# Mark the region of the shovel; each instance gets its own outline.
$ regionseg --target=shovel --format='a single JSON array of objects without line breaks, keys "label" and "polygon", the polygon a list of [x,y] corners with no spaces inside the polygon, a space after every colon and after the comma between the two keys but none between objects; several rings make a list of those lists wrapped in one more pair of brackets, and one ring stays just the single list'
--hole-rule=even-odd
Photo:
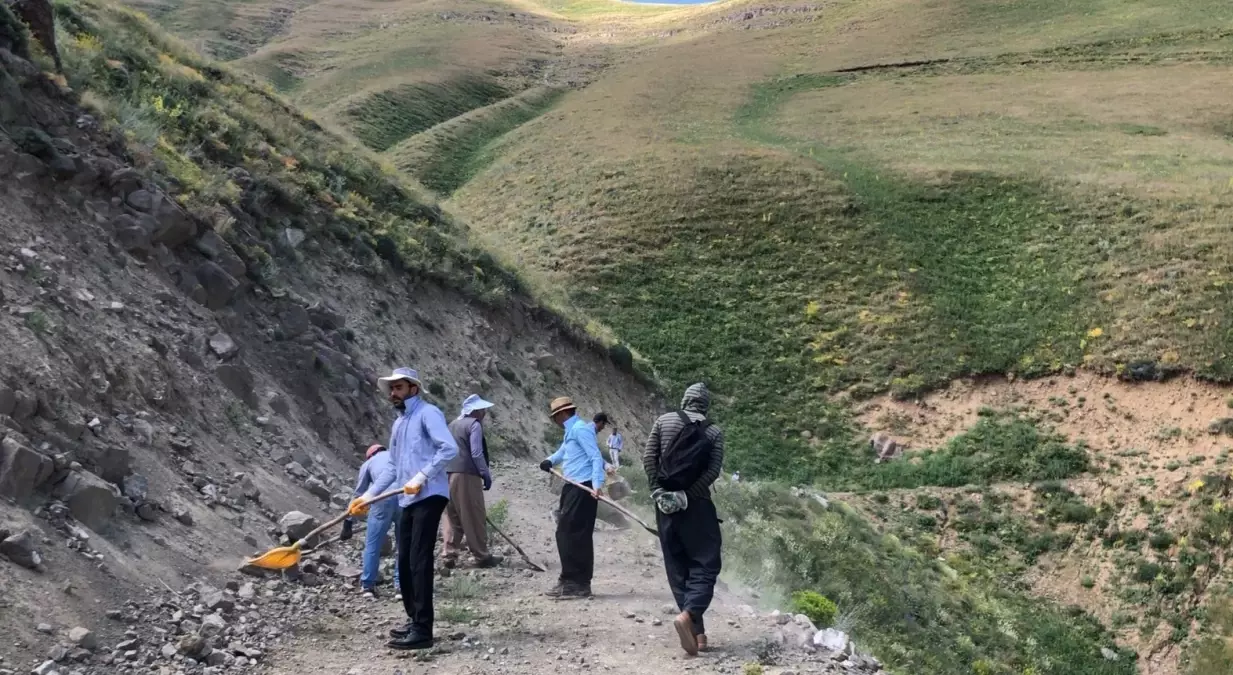
[{"label": "shovel", "polygon": [[529,556],[524,552],[522,548],[507,535],[494,523],[486,515],[486,520],[487,524],[518,552],[524,561],[528,565],[536,571],[545,572],[545,569],[531,560]]},{"label": "shovel", "polygon": [[[296,565],[301,559],[303,542],[311,540],[318,535],[340,523],[348,517],[348,512],[344,513],[313,530],[290,546],[276,547],[261,555],[247,561],[246,565],[272,570],[284,570]],[[368,505],[402,494],[404,489],[399,488],[380,494],[371,500]]]},{"label": "shovel", "polygon": [[[657,529],[647,524],[632,513],[609,498],[601,494],[599,499],[615,509],[620,513],[636,522],[647,531],[658,538],[659,534]],[[590,492],[592,489],[567,478],[557,470],[554,469],[550,472],[562,480],[579,488]]]}]

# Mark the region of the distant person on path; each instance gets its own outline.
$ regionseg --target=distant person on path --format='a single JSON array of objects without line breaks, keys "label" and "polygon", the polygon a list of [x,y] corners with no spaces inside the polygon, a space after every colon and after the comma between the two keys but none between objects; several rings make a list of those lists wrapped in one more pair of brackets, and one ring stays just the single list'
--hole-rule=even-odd
[{"label": "distant person on path", "polygon": [[567,482],[562,486],[557,524],[556,539],[561,566],[560,578],[556,586],[547,592],[548,596],[563,598],[583,598],[591,596],[591,585],[594,569],[593,535],[598,508],[598,502],[605,480],[605,463],[598,447],[594,425],[577,416],[577,409],[570,398],[562,397],[551,401],[550,414],[553,422],[564,429],[564,439],[559,449],[539,465],[542,470],[549,473],[557,463],[562,465],[562,474],[567,478],[583,485],[585,490]]},{"label": "distant person on path", "polygon": [[490,554],[488,547],[484,492],[490,489],[493,481],[483,426],[486,410],[494,405],[473,393],[464,400],[459,418],[449,424],[449,429],[459,449],[458,455],[445,467],[448,477],[450,500],[445,512],[444,539],[444,560],[447,567],[455,566],[461,551],[464,538],[477,567],[491,567],[500,563],[502,558]]},{"label": "distant person on path", "polygon": [[[376,597],[376,586],[382,548],[390,526],[396,522],[400,512],[400,508],[396,500],[390,499],[379,503],[369,509],[367,519],[367,529],[360,582],[363,594],[367,597]],[[365,493],[376,477],[389,470],[391,463],[390,454],[385,446],[377,444],[369,447],[366,452],[366,459],[359,471],[353,495],[359,497]],[[340,539],[344,541],[352,538],[354,521],[351,517],[344,522]],[[398,565],[394,564],[394,592],[398,594],[399,582]],[[399,532],[396,526],[395,531],[396,542]]]},{"label": "distant person on path", "polygon": [[386,644],[393,649],[427,649],[433,645],[433,578],[434,550],[441,518],[448,502],[449,487],[445,467],[459,452],[441,409],[422,400],[420,393],[422,385],[415,370],[408,368],[398,368],[390,375],[378,379],[378,387],[400,413],[391,430],[389,467],[375,478],[365,494],[353,500],[348,510],[349,515],[363,515],[372,499],[395,484],[402,484],[404,494],[398,497],[402,511],[399,522],[402,536],[398,540],[398,560],[401,595],[409,621],[404,627],[390,630],[393,640]]},{"label": "distant person on path", "polygon": [[721,474],[724,455],[723,431],[706,420],[710,399],[706,384],[698,383],[687,388],[681,403],[681,411],[664,414],[656,420],[644,449],[643,464],[656,507],[656,517],[668,581],[680,613],[673,622],[683,649],[691,656],[708,647],[703,615],[709,607],[721,568],[721,535],[717,513],[711,494],[711,487]]},{"label": "distant person on path", "polygon": [[623,449],[623,438],[614,424],[607,441],[607,447],[609,451],[611,459],[611,463],[618,468],[620,467],[620,454]]}]

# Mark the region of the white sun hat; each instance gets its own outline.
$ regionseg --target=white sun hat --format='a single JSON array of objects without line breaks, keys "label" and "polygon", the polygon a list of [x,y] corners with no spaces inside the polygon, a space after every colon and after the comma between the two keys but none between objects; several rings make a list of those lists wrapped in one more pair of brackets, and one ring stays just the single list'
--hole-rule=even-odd
[{"label": "white sun hat", "polygon": [[417,371],[411,368],[402,367],[394,370],[392,374],[378,379],[378,386],[384,396],[389,396],[391,385],[394,381],[401,380],[406,380],[422,388],[422,384],[418,377]]},{"label": "white sun hat", "polygon": [[464,417],[475,411],[495,407],[493,403],[483,399],[479,395],[471,394],[463,401],[460,416]]}]

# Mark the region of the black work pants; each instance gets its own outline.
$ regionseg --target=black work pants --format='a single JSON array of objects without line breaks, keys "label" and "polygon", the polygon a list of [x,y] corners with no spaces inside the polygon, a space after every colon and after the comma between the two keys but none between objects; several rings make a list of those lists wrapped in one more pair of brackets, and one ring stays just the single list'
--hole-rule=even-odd
[{"label": "black work pants", "polygon": [[[560,515],[557,523],[556,540],[561,566],[560,581],[564,584],[572,584],[589,587],[593,577],[594,561],[593,536],[599,502],[589,492],[566,482],[560,496]],[[589,488],[591,481],[581,483]]]},{"label": "black work pants", "polygon": [[669,584],[678,608],[691,614],[695,634],[705,634],[704,614],[711,604],[715,585],[721,570],[721,555],[722,539],[715,505],[711,499],[690,498],[688,509],[672,514],[666,514],[656,511],[662,551]]},{"label": "black work pants", "polygon": [[449,499],[443,496],[431,496],[402,509],[399,524],[400,529],[397,536],[400,591],[405,611],[414,630],[423,636],[431,636],[434,621],[433,597],[435,548],[440,521]]}]

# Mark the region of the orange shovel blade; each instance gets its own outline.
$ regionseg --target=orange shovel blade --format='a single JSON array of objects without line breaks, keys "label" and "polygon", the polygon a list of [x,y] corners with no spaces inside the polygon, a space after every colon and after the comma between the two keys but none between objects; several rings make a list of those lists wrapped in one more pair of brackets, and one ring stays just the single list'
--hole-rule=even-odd
[{"label": "orange shovel blade", "polygon": [[248,565],[271,570],[282,570],[290,568],[297,564],[301,557],[299,543],[294,545],[274,548],[263,554],[247,561]]}]

